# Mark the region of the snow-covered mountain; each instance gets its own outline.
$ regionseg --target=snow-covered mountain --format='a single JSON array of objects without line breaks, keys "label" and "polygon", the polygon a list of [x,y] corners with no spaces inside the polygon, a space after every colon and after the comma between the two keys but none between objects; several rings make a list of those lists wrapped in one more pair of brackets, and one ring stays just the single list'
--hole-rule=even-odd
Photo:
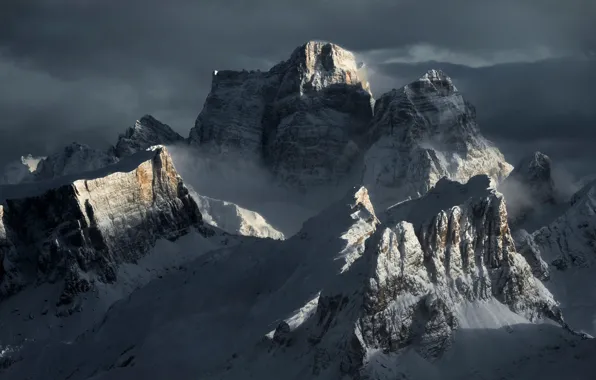
[{"label": "snow-covered mountain", "polygon": [[[522,357],[548,351],[550,346],[578,344],[580,338],[553,324],[531,323],[548,317],[561,324],[556,302],[513,248],[501,195],[487,188],[491,180],[481,176],[466,186],[443,180],[429,196],[431,207],[422,200],[407,202],[378,219],[364,187],[356,190],[304,224],[302,232],[285,241],[259,240],[206,254],[184,270],[154,282],[113,306],[99,324],[68,344],[44,341],[34,342],[24,350],[9,353],[12,360],[4,371],[5,379],[56,378],[65,374],[72,379],[172,378],[231,379],[249,378],[270,379],[336,378],[411,379],[478,378],[497,375]],[[445,226],[441,221],[454,217],[462,223]],[[510,350],[495,354],[494,344]]]},{"label": "snow-covered mountain", "polygon": [[253,71],[214,71],[211,91],[189,137],[191,144],[217,154],[234,152],[241,157],[262,160],[280,181],[297,186],[305,186],[334,183],[348,174],[361,149],[360,141],[372,116],[372,98],[369,87],[353,54],[335,44],[312,41],[297,48],[288,60],[280,63],[267,72]]},{"label": "snow-covered mountain", "polygon": [[556,188],[553,176],[552,162],[548,156],[540,152],[536,152],[521,159],[519,163],[506,179],[497,187],[505,196],[508,202],[508,210],[511,227],[515,229],[533,229],[543,225],[551,220],[555,214],[559,212],[560,206],[564,201],[562,194]]},{"label": "snow-covered mountain", "polygon": [[[124,133],[113,148],[102,152],[76,143],[42,161],[32,182],[0,187],[0,373],[3,379],[46,379],[97,380],[143,378],[154,379],[464,379],[556,379],[570,374],[554,360],[565,360],[566,367],[582,369],[577,378],[592,379],[596,363],[587,356],[596,352],[596,345],[574,330],[596,331],[596,292],[592,292],[596,249],[596,182],[589,183],[566,204],[558,198],[548,157],[537,152],[513,170],[496,147],[479,133],[474,110],[443,72],[431,70],[415,82],[381,96],[375,105],[362,68],[351,53],[332,43],[309,42],[296,49],[288,59],[266,72],[214,71],[211,91],[187,142],[169,127],[146,114]],[[258,214],[229,201],[233,193],[252,207],[256,200],[272,202],[278,215],[299,214],[294,207],[311,196],[327,206],[304,222],[298,233],[285,236]],[[512,234],[511,222],[518,228],[518,215],[538,215],[539,207],[524,208],[514,204],[521,193],[540,205],[562,205],[559,218],[530,234],[522,229]],[[245,164],[227,172],[216,185],[213,173],[227,170],[220,162],[240,159]],[[334,195],[356,176],[362,180],[337,202]],[[162,145],[177,145],[180,161]],[[207,197],[190,185],[212,190]]]},{"label": "snow-covered mountain", "polygon": [[129,156],[137,152],[145,150],[152,146],[159,145],[170,145],[184,143],[184,138],[167,125],[162,123],[150,115],[145,115],[135,122],[135,125],[127,129],[124,134],[120,135],[116,144],[113,149],[113,154],[117,157],[124,157]]},{"label": "snow-covered mountain", "polygon": [[58,152],[48,156],[40,161],[34,173],[35,180],[49,180],[60,177],[85,172],[96,170],[118,162],[118,158],[105,151],[93,148],[87,145],[73,142]]},{"label": "snow-covered mountain", "polygon": [[411,197],[418,197],[426,193],[440,178],[445,177],[465,183],[469,178],[479,174],[487,174],[497,183],[506,178],[513,167],[505,161],[500,151],[480,134],[476,121],[475,108],[464,99],[449,77],[440,71],[431,70],[416,81],[400,89],[390,91],[376,100],[374,115],[369,132],[372,145],[366,154],[363,181],[370,188],[373,201],[382,205],[389,205]]},{"label": "snow-covered mountain", "polygon": [[2,299],[11,296],[29,285],[47,281],[64,283],[57,305],[71,305],[79,294],[90,290],[96,282],[109,283],[115,281],[118,264],[133,262],[144,256],[159,239],[174,240],[194,229],[205,235],[213,235],[215,231],[205,226],[197,206],[177,173],[165,148],[158,147],[153,150],[145,151],[94,172],[61,177],[56,180],[0,187],[0,254],[1,260],[0,295]]},{"label": "snow-covered mountain", "polygon": [[[167,125],[160,122],[150,115],[146,115],[136,121],[135,126],[128,129],[124,134],[120,135],[117,144],[106,151],[95,149],[83,144],[73,143],[67,146],[62,150],[47,157],[36,159],[30,156],[23,157],[20,163],[15,163],[4,169],[1,184],[15,184],[29,182],[42,181],[81,174],[99,169],[116,163],[122,159],[159,145],[186,145],[184,139]],[[193,190],[192,194],[199,207],[201,213],[206,216],[206,223],[234,235],[266,237],[277,239],[283,239],[284,235],[273,227],[258,213],[239,206],[234,203],[198,195]]]},{"label": "snow-covered mountain", "polygon": [[529,262],[534,264],[535,268],[541,268],[545,279],[544,284],[561,302],[562,309],[571,325],[584,330],[592,334],[596,334],[596,289],[593,285],[596,274],[596,180],[585,186],[573,196],[564,213],[551,223],[529,234],[525,232],[523,239],[519,239],[518,243],[521,247],[520,252],[524,254]]},{"label": "snow-covered mountain", "polygon": [[253,236],[263,238],[270,238],[280,240],[285,239],[284,234],[273,227],[258,213],[241,207],[234,203],[229,202],[200,195],[193,191],[191,191],[193,198],[197,204],[205,223],[219,228],[222,230],[231,234],[243,236]]}]

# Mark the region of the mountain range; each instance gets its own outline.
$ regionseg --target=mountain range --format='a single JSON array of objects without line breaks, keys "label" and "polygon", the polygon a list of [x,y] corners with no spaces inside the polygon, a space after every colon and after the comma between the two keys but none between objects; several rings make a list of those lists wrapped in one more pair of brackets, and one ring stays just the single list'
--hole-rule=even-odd
[{"label": "mountain range", "polygon": [[531,153],[513,168],[495,144],[482,136],[475,110],[444,71],[431,69],[414,81],[375,98],[366,77],[366,68],[352,53],[333,43],[311,41],[295,49],[288,59],[265,71],[214,71],[211,91],[187,139],[148,114],[140,118],[106,151],[75,142],[45,158],[24,157],[3,173],[0,189],[0,375],[7,379],[356,379],[554,379],[562,376],[590,380],[596,372],[596,346],[590,336],[596,332],[596,293],[593,283],[596,252],[596,181],[587,179],[570,199],[556,187],[550,158],[541,152]]}]

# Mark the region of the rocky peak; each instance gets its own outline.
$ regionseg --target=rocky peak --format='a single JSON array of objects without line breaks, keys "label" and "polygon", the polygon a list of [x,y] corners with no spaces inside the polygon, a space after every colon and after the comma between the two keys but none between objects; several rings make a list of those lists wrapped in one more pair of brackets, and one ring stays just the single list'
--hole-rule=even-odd
[{"label": "rocky peak", "polygon": [[108,152],[92,148],[85,144],[74,142],[65,147],[60,151],[49,156],[41,160],[38,164],[34,174],[36,180],[47,180],[67,175],[95,170],[117,162],[117,158]]},{"label": "rocky peak", "polygon": [[162,123],[150,115],[145,115],[137,120],[134,126],[127,129],[125,133],[120,135],[117,143],[114,149],[114,154],[118,157],[124,157],[146,149],[155,145],[169,145],[183,142],[185,139],[167,125]]},{"label": "rocky peak", "polygon": [[[92,172],[79,173],[49,181],[0,187],[0,299],[9,296],[26,286],[38,282],[65,282],[58,305],[69,305],[77,294],[91,289],[96,281],[107,283],[115,281],[118,265],[125,262],[134,262],[148,252],[158,239],[176,239],[196,228],[206,235],[210,231],[203,226],[201,214],[177,172],[166,149],[160,146],[152,150],[140,152],[117,163]],[[67,150],[77,152],[80,146],[73,145]]]},{"label": "rocky peak", "polygon": [[370,93],[370,88],[369,84],[361,75],[363,69],[357,62],[353,53],[335,44],[326,42],[316,41],[310,41],[305,44],[295,49],[288,61],[283,63],[284,66],[289,66],[295,68],[298,72],[300,76],[300,92],[303,93],[310,90],[319,91],[326,87],[335,84],[344,84],[361,86]]},{"label": "rocky peak", "polygon": [[423,87],[425,91],[431,90],[441,92],[445,95],[454,93],[458,91],[453,82],[451,78],[445,74],[442,70],[431,69],[426,73],[417,81],[409,85],[411,89],[419,88]]},{"label": "rocky peak", "polygon": [[538,151],[521,159],[518,164],[511,173],[509,178],[514,178],[522,182],[530,187],[530,190],[537,189],[543,190],[541,194],[534,194],[543,197],[554,198],[554,185],[552,177],[552,166],[551,159],[546,155]]},{"label": "rocky peak", "polygon": [[[552,296],[532,274],[530,267],[516,251],[509,231],[503,197],[491,187],[488,176],[476,176],[467,185],[445,179],[437,184],[434,191],[420,199],[405,202],[379,215],[380,222],[373,222],[377,218],[364,217],[374,212],[365,188],[351,194],[339,203],[337,211],[328,210],[316,218],[318,222],[325,222],[326,215],[338,218],[349,207],[352,224],[344,235],[351,250],[350,254],[340,253],[336,260],[347,258],[339,275],[326,275],[327,282],[319,294],[315,312],[300,326],[295,328],[294,316],[279,323],[277,330],[271,333],[271,345],[265,347],[267,358],[289,354],[302,358],[311,356],[308,368],[315,375],[326,375],[330,378],[357,377],[371,369],[371,361],[382,362],[390,367],[404,349],[412,350],[427,360],[437,360],[450,348],[459,330],[472,324],[479,324],[478,328],[502,328],[512,321],[536,321],[546,318],[564,325],[557,303]],[[471,307],[475,313],[470,318],[464,310]]]},{"label": "rocky peak", "polygon": [[364,183],[370,187],[373,200],[385,205],[425,194],[440,178],[445,177],[465,183],[470,178],[478,174],[487,173],[495,183],[502,181],[512,169],[499,150],[480,134],[476,121],[475,108],[466,101],[453,84],[452,80],[441,71],[431,70],[417,80],[397,90],[393,90],[376,99],[374,117],[369,131],[372,144],[365,157]]},{"label": "rocky peak", "polygon": [[212,153],[238,156],[262,161],[281,182],[304,186],[323,184],[334,182],[347,175],[361,148],[360,141],[372,116],[371,96],[366,81],[361,78],[362,69],[355,60],[353,54],[334,44],[318,42],[309,42],[296,49],[288,60],[280,63],[267,72],[253,71],[219,71],[215,73],[211,91],[190,135],[190,143]]},{"label": "rocky peak", "polygon": [[499,189],[506,197],[509,201],[509,208],[510,222],[514,228],[540,223],[540,221],[534,221],[534,219],[547,219],[546,212],[553,208],[553,206],[562,202],[556,190],[552,175],[552,164],[550,158],[546,155],[540,152],[536,152],[532,154],[522,158],[519,163],[506,179],[500,184]]},{"label": "rocky peak", "polygon": [[433,358],[441,355],[449,346],[460,325],[468,323],[458,311],[458,305],[473,302],[495,300],[531,321],[547,318],[564,325],[558,304],[551,295],[533,275],[530,267],[521,255],[517,253],[507,223],[506,207],[502,195],[489,187],[490,179],[486,176],[476,176],[466,186],[451,180],[441,180],[433,191],[419,199],[405,202],[388,210],[381,218],[382,223],[367,248],[373,259],[372,276],[365,294],[364,306],[358,324],[363,335],[359,338],[362,350],[381,349],[385,352],[393,352],[410,345],[424,357]]}]

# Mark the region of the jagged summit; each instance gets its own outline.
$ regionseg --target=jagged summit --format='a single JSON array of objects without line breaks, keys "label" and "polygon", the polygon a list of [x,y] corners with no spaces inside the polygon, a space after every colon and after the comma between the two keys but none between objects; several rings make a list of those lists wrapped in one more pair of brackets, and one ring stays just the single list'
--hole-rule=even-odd
[{"label": "jagged summit", "polygon": [[417,82],[413,82],[410,86],[414,85],[416,83],[428,83],[438,89],[439,88],[454,92],[458,91],[453,82],[451,78],[445,73],[441,70],[431,69],[420,78]]},{"label": "jagged summit", "polygon": [[337,83],[361,86],[370,93],[370,84],[357,74],[364,67],[357,62],[353,53],[333,43],[321,41],[309,41],[294,50],[289,60],[280,64],[284,66],[291,65],[295,65],[299,71],[301,71],[305,82],[302,86],[302,91],[310,89],[318,91],[327,86]]},{"label": "jagged summit", "polygon": [[251,71],[219,71],[213,77],[211,91],[190,135],[190,143],[214,154],[233,155],[262,161],[280,181],[298,186],[305,186],[332,183],[346,176],[362,147],[358,144],[366,130],[372,115],[372,99],[367,82],[361,77],[362,69],[357,63],[353,54],[334,44],[313,41],[305,44],[294,50],[289,59],[276,65],[267,72]]},{"label": "jagged summit", "polygon": [[536,201],[543,203],[554,203],[557,197],[554,182],[552,176],[552,163],[550,158],[546,155],[538,151],[521,159],[508,178],[504,183],[505,186],[509,180],[517,180],[527,187],[531,197]]},{"label": "jagged summit", "polygon": [[418,197],[426,193],[440,178],[445,177],[464,183],[470,178],[479,174],[486,174],[496,183],[502,181],[513,168],[506,162],[504,156],[492,143],[482,136],[477,126],[475,109],[457,90],[452,81],[446,74],[438,70],[431,70],[415,81],[399,89],[395,89],[381,96],[375,103],[374,117],[369,128],[370,140],[372,144],[365,157],[364,183],[370,187],[373,198],[381,204],[388,205],[413,197]]},{"label": "jagged summit", "polygon": [[512,174],[523,173],[530,179],[549,179],[551,176],[551,159],[546,155],[538,151],[522,158],[512,173]]},{"label": "jagged summit", "polygon": [[109,152],[93,148],[85,144],[74,142],[65,147],[60,151],[49,156],[39,162],[34,174],[36,180],[47,180],[67,175],[95,170],[113,164],[119,160]]},{"label": "jagged summit", "polygon": [[563,198],[557,190],[553,178],[551,158],[540,152],[535,152],[522,158],[515,168],[499,187],[500,191],[504,193],[508,201],[508,206],[510,221],[513,228],[533,229],[551,221],[553,217],[548,214],[557,214],[558,205],[563,204]]},{"label": "jagged summit", "polygon": [[127,129],[124,134],[120,135],[114,149],[114,154],[118,157],[128,156],[142,150],[144,150],[154,145],[167,145],[184,142],[184,138],[176,132],[169,126],[161,122],[150,115],[145,115],[135,122],[135,125]]}]

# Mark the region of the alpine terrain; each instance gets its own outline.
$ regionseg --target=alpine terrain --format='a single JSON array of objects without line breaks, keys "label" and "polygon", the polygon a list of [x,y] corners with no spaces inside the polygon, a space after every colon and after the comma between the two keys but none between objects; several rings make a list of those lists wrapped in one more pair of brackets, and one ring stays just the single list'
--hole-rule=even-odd
[{"label": "alpine terrain", "polygon": [[596,371],[596,345],[590,336],[596,333],[596,289],[592,284],[596,269],[596,181],[588,181],[568,200],[556,187],[549,157],[537,151],[513,168],[494,144],[482,136],[475,109],[443,71],[431,70],[405,86],[373,98],[364,66],[352,53],[333,43],[311,41],[295,49],[288,58],[266,71],[213,71],[210,93],[187,139],[150,115],[141,117],[106,151],[75,143],[43,159],[28,156],[6,168],[0,188],[0,378],[9,380],[206,379],[561,379],[592,379]]}]

